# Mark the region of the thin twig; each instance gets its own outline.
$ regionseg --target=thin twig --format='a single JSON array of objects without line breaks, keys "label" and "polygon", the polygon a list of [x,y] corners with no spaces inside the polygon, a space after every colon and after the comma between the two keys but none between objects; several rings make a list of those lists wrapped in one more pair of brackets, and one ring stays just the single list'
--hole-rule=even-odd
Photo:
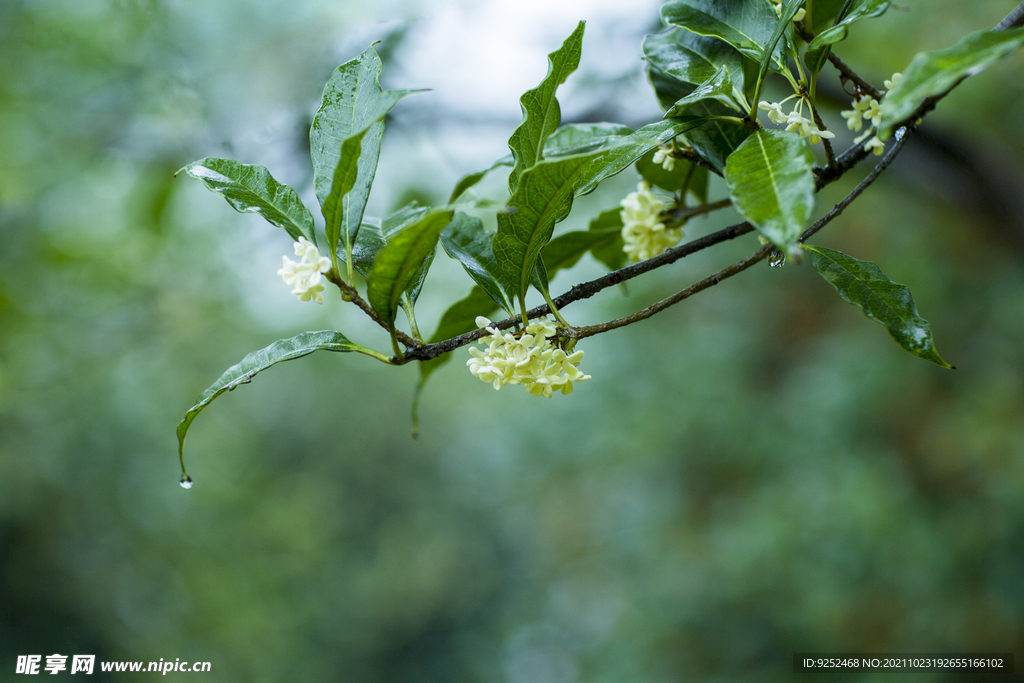
[{"label": "thin twig", "polygon": [[841,80],[849,80],[856,84],[859,90],[868,94],[877,100],[882,100],[883,94],[857,74],[834,53],[830,51],[828,57],[829,60],[833,65],[841,74]]},{"label": "thin twig", "polygon": [[[333,269],[325,274],[326,278],[340,289],[345,299],[351,301],[372,319],[376,323],[390,333],[392,329],[360,295],[356,289],[346,283]],[[419,346],[422,344],[400,330],[395,329],[395,337],[409,348]]]},{"label": "thin twig", "polygon": [[[824,137],[821,137],[825,152],[829,168],[834,169],[837,167],[836,159],[834,153],[830,140]],[[827,129],[815,106],[811,103],[810,108],[816,127],[822,131],[826,131]]]}]

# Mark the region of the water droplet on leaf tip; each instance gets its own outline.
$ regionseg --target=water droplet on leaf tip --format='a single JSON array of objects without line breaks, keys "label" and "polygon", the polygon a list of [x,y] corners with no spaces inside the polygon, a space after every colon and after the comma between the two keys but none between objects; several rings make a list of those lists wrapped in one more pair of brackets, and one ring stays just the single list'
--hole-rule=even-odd
[{"label": "water droplet on leaf tip", "polygon": [[192,481],[191,477],[186,474],[182,474],[180,478],[180,484],[182,488],[187,489],[191,489],[193,485],[193,481]]}]

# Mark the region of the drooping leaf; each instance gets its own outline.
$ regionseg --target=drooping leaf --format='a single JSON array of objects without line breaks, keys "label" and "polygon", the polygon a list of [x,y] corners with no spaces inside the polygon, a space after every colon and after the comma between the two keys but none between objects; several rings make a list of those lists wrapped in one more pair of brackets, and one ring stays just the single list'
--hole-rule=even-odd
[{"label": "drooping leaf", "polygon": [[691,93],[675,102],[671,108],[666,112],[666,116],[671,117],[680,116],[687,112],[687,108],[699,102],[710,99],[715,100],[730,108],[740,112],[747,111],[735,98],[736,89],[733,84],[728,67],[722,66],[711,78],[696,87]]},{"label": "drooping leaf", "polygon": [[623,224],[621,217],[621,207],[602,212],[591,221],[588,229],[597,232],[613,229],[618,232],[618,238],[592,248],[591,252],[595,259],[612,271],[622,268],[625,263],[627,257],[624,251],[624,244],[621,235]]},{"label": "drooping leaf", "polygon": [[745,106],[744,86],[743,57],[730,45],[718,39],[702,36],[681,28],[676,28],[666,33],[646,36],[643,45],[644,58],[656,69],[680,81],[696,86],[706,83],[716,75],[723,67],[727,68],[735,91],[732,96],[735,101]]},{"label": "drooping leaf", "polygon": [[186,435],[195,417],[214,400],[226,391],[231,391],[240,385],[249,383],[256,374],[280,362],[295,359],[320,350],[339,352],[368,352],[365,348],[351,342],[339,332],[333,331],[303,332],[292,338],[277,341],[265,348],[247,355],[237,364],[231,367],[201,395],[195,405],[187,411],[177,428],[177,435],[179,443],[179,455],[183,455],[183,447]]},{"label": "drooping leaf", "polygon": [[814,165],[813,153],[797,134],[777,130],[761,129],[749,137],[729,158],[725,168],[725,178],[733,204],[737,211],[783,252],[792,252],[794,244],[809,221],[814,204],[815,183],[812,170]]},{"label": "drooping leaf", "polygon": [[[543,155],[546,158],[571,155],[594,150],[616,142],[620,138],[632,133],[633,129],[620,124],[600,122],[602,123],[572,123],[561,126],[545,141]],[[491,167],[467,175],[458,182],[448,203],[453,203],[469,189],[477,184],[490,172],[501,166],[512,166],[514,157],[510,154],[496,161]]]},{"label": "drooping leaf", "polygon": [[313,216],[302,203],[294,189],[275,180],[264,166],[242,164],[234,160],[209,157],[187,164],[184,170],[192,177],[201,180],[207,188],[224,196],[231,206],[241,213],[258,213],[273,225],[283,228],[294,240],[303,237],[315,242]]},{"label": "drooping leaf", "polygon": [[818,73],[826,61],[830,50],[830,46],[845,39],[848,33],[848,27],[853,23],[861,19],[879,16],[885,12],[890,4],[889,0],[853,0],[844,5],[838,15],[833,26],[822,31],[809,43],[805,57],[805,63],[814,75]]},{"label": "drooping leaf", "polygon": [[440,233],[452,221],[453,211],[432,211],[390,238],[384,248],[377,254],[374,265],[367,278],[367,298],[374,310],[389,324],[393,324],[402,296],[418,283],[423,284],[420,278],[423,265],[433,255]]},{"label": "drooping leaf", "polygon": [[621,243],[621,228],[612,228],[598,230],[590,229],[582,231],[574,231],[560,235],[547,244],[542,251],[542,257],[546,270],[546,276],[551,279],[559,270],[573,267],[584,254],[595,249],[599,249],[617,241]]},{"label": "drooping leaf", "polygon": [[[793,32],[792,27],[792,19],[805,0],[782,0],[772,33],[764,47],[764,51],[759,61],[759,71],[756,84],[761,84],[772,64],[772,56],[776,51],[777,47],[784,51],[786,46],[792,43]],[[783,58],[783,67],[785,64],[785,58]]]},{"label": "drooping leaf", "polygon": [[321,105],[314,119],[310,132],[310,144],[314,173],[314,187],[327,223],[328,247],[332,255],[336,254],[339,243],[350,245],[359,228],[374,176],[379,155],[384,116],[402,98],[416,91],[382,91],[378,81],[382,65],[372,45],[357,58],[337,67],[325,87]]},{"label": "drooping leaf", "polygon": [[707,199],[708,172],[705,168],[684,160],[676,159],[671,171],[667,170],[660,164],[655,164],[653,160],[654,150],[644,155],[635,162],[637,172],[652,185],[673,193],[680,192],[685,188],[696,197],[700,203],[705,203]]},{"label": "drooping leaf", "polygon": [[982,31],[965,36],[950,48],[917,54],[907,69],[898,85],[884,97],[881,108],[882,118],[878,136],[883,140],[891,136],[894,127],[911,115],[926,97],[942,94],[963,78],[979,73],[999,59],[1011,53],[1024,43],[1024,27],[998,32]]},{"label": "drooping leaf", "polygon": [[[745,126],[727,121],[713,120],[685,132],[684,137],[687,143],[705,160],[721,173],[727,159],[753,131]],[[649,80],[662,107],[667,109],[680,99],[692,92],[693,87],[667,75],[652,67],[647,69]],[[701,117],[734,115],[734,112],[717,102],[705,100],[690,106],[687,111],[690,116]]]},{"label": "drooping leaf", "polygon": [[844,5],[846,0],[813,0],[805,5],[806,14],[802,22],[806,29],[816,34],[832,26],[838,13]]},{"label": "drooping leaf", "polygon": [[[477,328],[475,321],[478,316],[491,317],[499,308],[487,293],[479,287],[474,286],[468,296],[451,305],[443,315],[436,330],[428,343],[437,343],[454,337]],[[414,438],[418,433],[418,405],[423,388],[431,375],[452,358],[452,353],[448,352],[432,359],[419,363],[420,376],[416,386],[412,410],[413,430]]]},{"label": "drooping leaf", "polygon": [[811,254],[812,264],[819,274],[836,289],[844,300],[861,308],[866,316],[886,326],[894,340],[909,352],[946,368],[953,368],[936,352],[929,322],[920,316],[909,289],[890,280],[875,263],[856,259],[838,251],[817,246],[803,245]]},{"label": "drooping leaf", "polygon": [[581,21],[559,49],[548,55],[549,71],[539,86],[524,93],[520,99],[523,115],[523,121],[510,137],[509,144],[515,163],[509,178],[509,193],[514,194],[523,173],[542,160],[545,141],[557,129],[560,122],[560,108],[555,95],[557,89],[578,66],[582,50],[582,41],[585,23]]},{"label": "drooping leaf", "polygon": [[[759,63],[770,41],[778,18],[769,2],[758,0],[678,0],[663,5],[661,11],[662,18],[667,24],[679,26],[698,34],[718,38],[730,44],[747,57]],[[784,52],[777,47],[771,53],[773,69],[780,71],[786,68]]]},{"label": "drooping leaf", "polygon": [[493,252],[493,241],[494,233],[486,231],[481,220],[459,212],[440,236],[441,245],[449,256],[459,261],[477,284],[497,305],[504,309],[511,315],[514,309],[502,280],[502,276]]},{"label": "drooping leaf", "polygon": [[601,151],[542,161],[523,173],[516,191],[508,201],[512,212],[498,214],[498,230],[494,238],[493,245],[498,271],[512,298],[523,300],[532,280],[537,261],[543,248],[551,237],[554,225],[568,215],[577,189],[584,181],[584,174]]}]

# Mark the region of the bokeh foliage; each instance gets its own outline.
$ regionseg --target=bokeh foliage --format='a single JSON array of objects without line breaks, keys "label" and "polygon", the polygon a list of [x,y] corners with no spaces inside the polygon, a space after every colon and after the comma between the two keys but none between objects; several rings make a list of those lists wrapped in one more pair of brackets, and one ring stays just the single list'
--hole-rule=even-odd
[{"label": "bokeh foliage", "polygon": [[[454,361],[438,371],[422,399],[420,440],[409,439],[408,408],[417,369],[393,370],[361,356],[325,354],[273,369],[220,402],[190,434],[192,492],[178,488],[173,428],[198,391],[248,351],[304,330],[342,326],[358,342],[381,339],[329,299],[323,311],[301,309],[273,274],[290,245],[280,233],[171,174],[186,162],[223,149],[242,161],[270,166],[280,180],[312,193],[304,136],[332,67],[366,47],[331,52],[366,15],[286,3],[8,2],[0,7],[0,285],[0,677],[12,676],[16,654],[93,653],[104,659],[212,661],[214,680],[476,681],[787,680],[793,650],[954,651],[1021,650],[1024,630],[1024,227],[1019,189],[1024,168],[1021,57],[1012,57],[954,92],[880,182],[814,241],[880,264],[894,280],[909,285],[957,372],[947,372],[906,354],[806,266],[755,269],[643,324],[586,341],[588,382],[572,395],[547,401],[483,386]],[[837,52],[876,82],[907,65],[915,52],[950,45],[964,33],[994,25],[1009,8],[1003,2],[931,1],[855,26]],[[667,272],[564,312],[575,323],[626,313],[754,248],[753,239],[685,260]],[[580,200],[562,230],[580,229],[630,189],[629,171],[606,190]],[[441,203],[468,161],[435,186],[426,167],[421,184],[391,191]],[[468,293],[472,283],[454,264],[438,285]],[[600,269],[588,259],[557,277],[566,286]],[[823,208],[857,182],[849,177],[818,197]],[[386,68],[401,74],[401,42],[383,54]],[[437,132],[404,120],[404,140]],[[691,237],[718,226],[710,219],[687,225]],[[826,65],[818,93],[836,80]]]}]

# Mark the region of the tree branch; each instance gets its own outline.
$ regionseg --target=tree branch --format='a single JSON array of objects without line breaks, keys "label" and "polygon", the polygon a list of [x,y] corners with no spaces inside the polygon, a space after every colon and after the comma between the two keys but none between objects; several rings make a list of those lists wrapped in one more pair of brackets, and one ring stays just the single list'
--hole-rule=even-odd
[{"label": "tree branch", "polygon": [[[347,283],[332,269],[324,276],[341,290],[344,298],[351,301],[376,323],[390,333],[392,329],[360,295],[356,289]],[[408,347],[414,347],[422,344],[400,330],[394,329],[395,337]]]}]

